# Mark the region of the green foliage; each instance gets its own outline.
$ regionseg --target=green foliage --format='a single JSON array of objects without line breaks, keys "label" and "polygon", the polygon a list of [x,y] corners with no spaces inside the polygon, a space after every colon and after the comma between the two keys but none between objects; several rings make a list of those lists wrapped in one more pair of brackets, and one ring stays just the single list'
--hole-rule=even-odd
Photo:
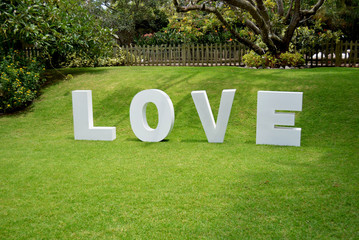
[{"label": "green foliage", "polygon": [[91,13],[97,18],[101,20],[103,26],[113,29],[117,34],[118,40],[121,45],[127,45],[133,42],[133,39],[144,34],[156,32],[167,26],[168,22],[167,16],[165,11],[169,4],[167,0],[119,0],[115,1],[97,0],[95,1],[90,1],[89,7],[92,8]]},{"label": "green foliage", "polygon": [[265,66],[268,67],[273,68],[277,67],[281,63],[280,59],[277,58],[269,53],[265,53],[267,54],[263,55],[264,63]]},{"label": "green foliage", "polygon": [[296,28],[310,19],[322,5],[323,1],[314,2],[310,0],[292,1],[276,1],[272,0],[248,2],[249,1],[228,1],[230,0],[218,1],[186,0],[173,0],[174,4],[178,12],[196,11],[204,14],[213,13],[223,25],[227,27],[235,39],[245,45],[258,54],[262,55],[268,52],[275,55],[288,51]]},{"label": "green foliage", "polygon": [[251,67],[264,67],[265,65],[264,57],[257,54],[253,51],[248,52],[250,53],[244,55],[243,57],[243,61],[246,66]]},{"label": "green foliage", "polygon": [[345,40],[359,40],[359,1],[355,0],[327,0],[324,6],[320,12],[319,11],[318,17],[324,22],[326,27],[334,31],[339,31],[343,32],[343,36]]},{"label": "green foliage", "polygon": [[101,57],[93,59],[85,58],[80,56],[75,53],[70,56],[69,56],[67,61],[64,65],[64,66],[71,67],[91,67],[112,66],[120,66],[124,65],[125,62],[124,55],[120,55],[117,57]]},{"label": "green foliage", "polygon": [[306,26],[300,27],[297,28],[294,35],[293,40],[290,46],[291,50],[297,49],[303,52],[307,52],[315,49],[326,44],[328,42],[335,42],[341,39],[342,31],[334,31],[327,29],[323,28],[323,23],[317,19],[314,26],[310,27]]},{"label": "green foliage", "polygon": [[169,20],[169,25],[165,28],[160,31],[153,34],[147,34],[143,35],[136,39],[136,44],[143,46],[144,45],[161,45],[163,44],[168,45],[191,44],[208,44],[225,43],[233,41],[231,33],[211,14],[198,15],[191,13],[193,14],[186,14],[184,17],[175,13]]},{"label": "green foliage", "polygon": [[20,53],[15,50],[12,55],[5,56],[1,59],[0,66],[0,112],[9,112],[20,109],[26,106],[33,101],[36,97],[40,88],[44,81],[41,77],[41,73],[45,70],[42,65],[35,59],[29,60],[25,60],[20,57]]},{"label": "green foliage", "polygon": [[274,56],[269,53],[265,53],[267,54],[261,56],[261,55],[256,54],[253,50],[243,56],[243,61],[247,67],[268,67],[273,68],[282,66],[283,67],[288,66],[295,67],[303,65],[305,62],[303,56],[299,53],[298,52],[294,53],[286,52],[279,55],[279,57]]},{"label": "green foliage", "polygon": [[119,51],[113,56],[109,57],[102,57],[91,59],[83,57],[80,56],[75,53],[70,56],[68,56],[68,60],[64,65],[64,66],[69,67],[98,67],[119,66],[127,65],[131,64],[127,61],[133,62],[138,61],[140,61],[140,59],[135,57],[134,55],[126,51],[119,47]]},{"label": "green foliage", "polygon": [[279,66],[280,64],[280,59],[278,59],[274,56],[269,53],[267,53],[264,55],[259,55],[257,54],[253,51],[251,51],[243,56],[243,62],[244,62],[246,66],[251,67],[257,67],[255,68],[262,67],[267,67],[274,68]]},{"label": "green foliage", "polygon": [[1,13],[0,16],[0,22],[1,26],[0,31],[1,50],[6,53],[11,49],[22,49],[25,47],[35,47],[42,50],[43,56],[51,60],[53,65],[57,66],[62,62],[67,61],[66,57],[74,53],[86,58],[93,59],[107,55],[112,49],[113,41],[112,30],[102,27],[99,22],[93,16],[88,13],[83,1],[75,0],[52,1],[32,0],[26,1],[5,1],[0,4]]},{"label": "green foliage", "polygon": [[285,53],[280,54],[279,59],[281,66],[292,66],[292,67],[304,65],[305,61],[302,55],[298,52],[294,53],[287,52]]}]

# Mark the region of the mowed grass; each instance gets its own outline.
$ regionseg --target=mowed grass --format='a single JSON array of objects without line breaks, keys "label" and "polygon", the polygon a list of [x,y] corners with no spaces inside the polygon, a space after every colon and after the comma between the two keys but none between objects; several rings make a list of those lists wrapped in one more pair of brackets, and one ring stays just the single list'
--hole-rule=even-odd
[{"label": "mowed grass", "polygon": [[[0,117],[0,239],[359,239],[359,69],[325,68],[298,70],[250,70],[231,67],[194,68],[188,67],[117,67],[112,68],[78,69],[61,70],[66,74],[73,74],[73,80],[55,81],[44,89],[42,95],[27,111]],[[304,95],[302,112],[296,112],[296,127],[302,128],[302,147],[255,145],[257,90],[285,91],[301,91]],[[165,141],[158,143],[145,143],[137,140],[130,127],[129,108],[132,99],[139,91],[152,88],[161,89],[169,95],[175,107],[175,123],[172,131]],[[237,89],[223,145],[208,143],[190,93],[194,90],[206,90],[216,119],[222,89]],[[92,90],[95,126],[116,126],[118,138],[112,142],[90,141],[75,141],[73,136],[71,90]],[[151,105],[147,111],[149,124],[155,128],[157,110]]]}]

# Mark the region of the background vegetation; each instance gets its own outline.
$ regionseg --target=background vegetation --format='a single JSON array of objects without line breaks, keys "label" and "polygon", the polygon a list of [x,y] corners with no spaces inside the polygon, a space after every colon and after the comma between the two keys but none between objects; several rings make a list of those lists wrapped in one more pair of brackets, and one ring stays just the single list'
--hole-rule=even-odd
[{"label": "background vegetation", "polygon": [[34,59],[26,59],[22,58],[17,50],[6,56],[3,57],[0,62],[0,113],[18,110],[26,106],[32,102],[37,96],[38,92],[44,81],[40,76],[45,69],[42,64]]},{"label": "background vegetation", "polygon": [[1,50],[2,54],[6,54],[14,50],[22,50],[28,47],[36,47],[42,51],[42,58],[47,60],[46,64],[57,67],[64,64],[69,61],[73,55],[86,59],[96,59],[100,57],[107,56],[112,50],[113,42],[112,31],[107,28],[103,28],[99,22],[95,20],[93,16],[89,14],[83,3],[77,0],[51,1],[32,0],[26,1],[21,1],[7,0],[0,3],[1,12],[0,19],[1,28],[0,32]]}]

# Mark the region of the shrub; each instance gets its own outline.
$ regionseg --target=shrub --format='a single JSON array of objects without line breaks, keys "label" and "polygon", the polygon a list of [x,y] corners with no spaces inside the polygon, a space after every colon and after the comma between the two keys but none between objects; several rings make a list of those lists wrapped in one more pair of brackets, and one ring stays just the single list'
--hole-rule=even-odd
[{"label": "shrub", "polygon": [[279,57],[280,62],[281,66],[300,66],[304,64],[305,62],[304,58],[303,57],[300,53],[296,52],[297,53],[284,52],[286,53],[282,53]]},{"label": "shrub", "polygon": [[267,53],[266,54],[261,56],[257,54],[253,51],[249,53],[244,55],[243,57],[243,61],[247,67],[269,67],[274,68],[280,66],[299,66],[304,65],[305,61],[303,57],[300,53],[296,52],[297,53],[292,53],[288,52],[280,54],[278,58],[274,56]]},{"label": "shrub", "polygon": [[243,61],[246,66],[251,67],[264,67],[265,65],[265,61],[264,57],[257,54],[253,51],[252,51],[243,56]]},{"label": "shrub", "polygon": [[45,80],[41,78],[41,74],[44,70],[43,65],[34,59],[30,60],[25,60],[19,57],[19,53],[15,51],[10,54],[6,56],[3,56],[0,65],[0,112],[11,112],[25,107],[35,99],[38,93],[40,87]]},{"label": "shrub", "polygon": [[275,56],[268,54],[270,53],[266,53],[264,56],[264,65],[267,67],[273,68],[278,67],[279,62],[279,58],[278,60]]},{"label": "shrub", "polygon": [[[92,59],[84,55],[81,55],[77,53],[74,53],[67,57],[67,60],[61,64],[64,67],[94,67],[115,66],[119,66],[128,65],[126,55],[130,54],[120,48],[119,52],[115,56],[111,57],[100,57]],[[132,62],[136,61],[135,60],[135,56],[133,54],[132,56]]]}]

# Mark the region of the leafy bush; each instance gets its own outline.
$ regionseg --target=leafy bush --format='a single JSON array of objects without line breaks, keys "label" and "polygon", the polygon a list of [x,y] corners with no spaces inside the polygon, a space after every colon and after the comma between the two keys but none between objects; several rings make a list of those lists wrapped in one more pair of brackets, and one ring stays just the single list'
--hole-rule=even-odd
[{"label": "leafy bush", "polygon": [[280,54],[279,58],[276,57],[267,53],[266,54],[261,56],[257,54],[253,51],[249,53],[244,55],[243,57],[243,61],[247,67],[269,67],[273,68],[281,66],[300,66],[304,64],[305,62],[303,57],[300,53],[296,52],[297,53],[292,53],[288,52]]},{"label": "leafy bush", "polygon": [[29,0],[25,1],[0,1],[0,51],[6,54],[12,49],[22,49],[25,47],[35,47],[42,50],[42,57],[47,59],[48,67],[52,66],[59,67],[61,63],[66,61],[66,57],[75,53],[90,59],[95,59],[103,57],[111,53],[114,42],[114,37],[113,30],[102,26],[101,21],[90,14],[86,8],[88,4],[82,1],[74,0],[48,1],[38,0]]},{"label": "leafy bush", "polygon": [[[129,53],[126,51],[120,48],[119,52],[114,56],[112,57],[106,57],[90,58],[85,55],[81,55],[77,53],[74,53],[67,57],[67,61],[63,63],[62,64],[63,67],[93,67],[114,66],[119,66],[128,65],[128,57],[126,57]],[[139,61],[139,59],[135,59],[135,56],[131,54],[132,62],[137,61]]]},{"label": "leafy bush", "polygon": [[0,112],[11,112],[23,108],[33,101],[36,97],[38,93],[40,87],[45,80],[41,78],[41,74],[44,70],[43,65],[34,59],[30,60],[24,60],[19,57],[19,53],[16,51],[6,56],[2,57],[0,64]]},{"label": "leafy bush", "polygon": [[135,41],[135,44],[141,46],[146,45],[169,45],[192,44],[217,44],[235,41],[229,30],[217,19],[211,15],[207,15],[199,16],[194,13],[189,13],[184,17],[175,13],[174,12],[171,18],[170,16],[168,26],[164,28],[160,31],[155,33],[148,33],[138,37]]},{"label": "leafy bush", "polygon": [[287,53],[282,53],[279,57],[279,59],[281,66],[300,66],[304,64],[305,62],[305,61],[302,55],[299,53],[298,52],[294,53],[286,52]]},{"label": "leafy bush", "polygon": [[63,65],[63,67],[92,67],[113,66],[120,66],[124,65],[124,58],[123,56],[115,57],[109,58],[111,57],[102,57],[93,59],[82,56],[82,57],[75,53],[70,56],[69,56],[67,61],[61,65]]},{"label": "leafy bush", "polygon": [[243,56],[243,62],[244,62],[246,66],[251,67],[263,67],[265,66],[265,62],[264,57],[257,54],[253,51],[252,51]]},{"label": "leafy bush", "polygon": [[290,45],[290,50],[292,51],[296,49],[302,52],[306,52],[317,49],[321,46],[324,46],[328,42],[334,42],[339,41],[342,35],[341,30],[337,31],[327,30],[329,29],[323,29],[321,21],[316,21],[314,26],[310,28],[306,26],[302,27],[298,27],[293,37],[293,40]]},{"label": "leafy bush", "polygon": [[274,56],[269,54],[270,53],[266,53],[263,57],[264,57],[264,65],[267,67],[273,68],[278,67],[278,64],[280,64],[280,60]]}]

